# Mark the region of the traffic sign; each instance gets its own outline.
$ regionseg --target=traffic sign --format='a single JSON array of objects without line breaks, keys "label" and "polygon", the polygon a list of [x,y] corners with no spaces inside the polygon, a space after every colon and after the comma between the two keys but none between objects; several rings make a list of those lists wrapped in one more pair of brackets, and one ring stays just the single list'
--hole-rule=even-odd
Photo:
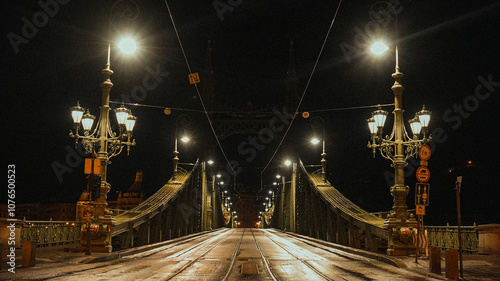
[{"label": "traffic sign", "polygon": [[199,74],[197,73],[191,73],[193,74],[189,74],[189,78],[190,84],[195,84],[200,82]]},{"label": "traffic sign", "polygon": [[99,159],[85,158],[84,173],[85,174],[92,174],[92,167],[93,169],[93,173],[96,174],[100,174],[101,161]]},{"label": "traffic sign", "polygon": [[416,215],[425,215],[425,205],[416,205]]},{"label": "traffic sign", "polygon": [[418,205],[423,205],[428,206],[429,204],[429,199],[430,185],[426,183],[417,183],[415,189],[415,204]]},{"label": "traffic sign", "polygon": [[425,144],[419,148],[419,155],[420,159],[424,161],[428,161],[431,155],[431,150],[429,146]]},{"label": "traffic sign", "polygon": [[430,172],[428,168],[424,166],[420,166],[417,170],[416,173],[416,177],[418,181],[422,182],[426,182],[429,180],[430,176]]}]

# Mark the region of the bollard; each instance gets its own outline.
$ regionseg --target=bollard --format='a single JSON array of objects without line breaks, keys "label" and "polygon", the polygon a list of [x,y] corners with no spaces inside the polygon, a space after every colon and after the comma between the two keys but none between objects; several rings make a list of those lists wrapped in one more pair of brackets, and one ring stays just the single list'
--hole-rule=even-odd
[{"label": "bollard", "polygon": [[447,250],[446,253],[446,278],[453,280],[458,280],[459,276],[458,272],[458,251],[456,250]]},{"label": "bollard", "polygon": [[22,267],[30,267],[35,266],[36,262],[36,242],[32,241],[24,241],[23,243],[22,256]]},{"label": "bollard", "polygon": [[431,247],[430,256],[429,267],[429,271],[430,273],[441,274],[441,248],[437,247]]}]

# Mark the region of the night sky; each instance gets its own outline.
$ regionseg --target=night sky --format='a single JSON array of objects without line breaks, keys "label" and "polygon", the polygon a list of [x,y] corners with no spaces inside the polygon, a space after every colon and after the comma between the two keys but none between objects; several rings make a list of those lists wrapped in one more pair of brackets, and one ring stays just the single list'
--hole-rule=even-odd
[{"label": "night sky", "polygon": [[[130,58],[120,55],[113,44],[111,54],[112,83],[111,100],[135,102],[158,107],[130,107],[138,120],[133,133],[137,143],[128,156],[124,153],[112,159],[108,169],[108,182],[112,184],[111,199],[133,183],[136,171],[144,171],[143,189],[148,197],[172,177],[172,156],[176,118],[185,113],[192,121],[186,129],[193,141],[179,146],[181,162],[194,162],[199,157],[216,158],[218,172],[228,170],[220,148],[206,144],[215,142],[195,88],[189,84],[187,66],[168,11],[164,1],[141,1],[135,10],[131,1],[111,1],[5,1],[1,3],[2,23],[2,162],[4,182],[8,164],[15,164],[17,203],[42,202],[76,202],[85,185],[82,157],[74,151],[74,141],[67,136],[73,126],[70,111],[77,101],[97,117],[101,98],[102,69],[106,66],[107,42],[114,42],[122,34],[130,34],[139,41],[139,53]],[[377,154],[375,160],[366,145],[370,137],[366,122],[373,109],[338,109],[393,103],[394,51],[376,59],[366,51],[372,39],[383,37],[394,44],[397,39],[394,24],[395,14],[387,10],[379,23],[369,13],[385,6],[375,1],[343,1],[330,32],[328,32],[339,1],[262,1],[236,0],[168,1],[189,66],[204,79],[207,40],[211,40],[212,60],[215,82],[215,111],[283,111],[285,96],[284,80],[288,66],[289,41],[293,39],[296,71],[299,80],[298,93],[304,97],[293,125],[272,161],[267,165],[280,142],[280,135],[257,151],[255,159],[249,160],[249,155],[238,152],[238,146],[256,135],[236,135],[222,140],[221,144],[229,160],[236,161],[241,170],[236,179],[241,191],[257,194],[262,184],[271,186],[275,173],[290,174],[281,165],[284,158],[301,159],[306,164],[319,164],[321,148],[310,145],[309,138],[314,132],[308,121],[316,116],[324,119],[326,129],[327,171],[330,182],[352,201],[369,211],[390,211],[392,200],[384,173],[392,171],[389,161]],[[462,206],[464,224],[500,222],[500,181],[498,177],[500,102],[500,1],[424,1],[392,0],[397,15],[399,35],[399,64],[403,73],[405,122],[424,106],[433,113],[429,129],[435,140],[429,166],[431,173],[431,196],[426,218],[429,223],[455,225],[456,217],[454,184],[457,176],[463,175]],[[410,208],[414,208],[415,165],[409,164],[406,182],[411,187],[407,202]],[[128,21],[117,15],[124,6],[132,7]],[[145,84],[145,80],[151,82],[143,95],[138,96],[134,89]],[[383,134],[390,134],[393,119],[390,113]],[[306,90],[315,62],[322,49],[318,64]],[[162,107],[172,107],[172,115],[165,115]],[[57,174],[53,166],[64,167],[66,172]],[[309,119],[302,118],[300,114],[305,111],[312,113]],[[6,198],[7,188],[5,183],[0,198]],[[112,113],[111,120],[116,131],[116,122]]]}]

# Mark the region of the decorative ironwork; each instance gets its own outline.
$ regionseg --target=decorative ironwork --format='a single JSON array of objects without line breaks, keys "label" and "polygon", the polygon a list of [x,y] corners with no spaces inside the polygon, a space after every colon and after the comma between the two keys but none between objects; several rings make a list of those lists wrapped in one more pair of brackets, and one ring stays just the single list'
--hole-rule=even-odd
[{"label": "decorative ironwork", "polygon": [[21,226],[21,242],[26,241],[32,241],[36,242],[37,247],[44,246],[51,246],[65,244],[75,243],[79,240],[81,233],[81,222],[71,221],[73,222],[55,221],[29,221],[23,220]]},{"label": "decorative ironwork", "polygon": [[122,19],[129,21],[134,20],[139,16],[140,12],[139,8],[136,2],[131,0],[117,0],[113,5],[110,12],[110,19],[111,19],[115,17],[119,17]]},{"label": "decorative ironwork", "polygon": [[[428,233],[428,243],[429,247],[438,247],[444,249],[459,249],[458,236],[458,226],[426,226],[425,228]],[[479,242],[477,229],[476,225],[472,226],[461,226],[462,238],[462,250],[473,253],[477,253],[479,248]]]}]

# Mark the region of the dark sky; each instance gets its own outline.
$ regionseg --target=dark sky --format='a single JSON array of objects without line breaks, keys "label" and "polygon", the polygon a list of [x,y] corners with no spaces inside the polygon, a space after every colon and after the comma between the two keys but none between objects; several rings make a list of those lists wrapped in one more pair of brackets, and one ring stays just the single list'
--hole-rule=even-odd
[{"label": "dark sky", "polygon": [[[6,175],[8,163],[16,165],[17,202],[75,202],[84,187],[83,162],[67,155],[74,152],[74,141],[68,137],[72,124],[69,108],[78,102],[97,116],[100,102],[102,74],[106,61],[107,44],[127,32],[139,40],[139,53],[133,58],[122,57],[114,47],[111,53],[112,82],[111,101],[128,100],[144,104],[183,109],[166,116],[162,109],[143,107],[131,108],[139,120],[133,133],[137,143],[128,156],[124,153],[112,159],[108,175],[114,194],[131,186],[136,171],[143,170],[145,194],[152,194],[171,177],[173,141],[176,118],[182,114],[190,116],[193,143],[180,147],[181,162],[194,162],[199,155],[213,155],[219,164],[218,171],[227,169],[219,148],[206,148],[206,143],[213,143],[206,118],[198,110],[202,109],[196,90],[188,81],[189,72],[164,1],[141,1],[135,10],[133,1],[53,1],[45,9],[35,1],[5,1],[1,3],[2,33],[2,165]],[[431,177],[431,202],[429,220],[454,222],[455,197],[453,188],[456,175],[464,175],[462,199],[467,221],[492,222],[500,220],[498,171],[499,137],[500,46],[500,1],[423,1],[393,0],[398,19],[400,68],[403,73],[405,122],[424,106],[433,112],[430,128],[437,135],[430,161]],[[215,79],[215,102],[217,110],[244,110],[249,101],[257,111],[283,110],[285,90],[283,81],[288,65],[289,38],[294,40],[296,69],[300,81],[297,93],[302,95],[338,5],[338,1],[291,1],[209,0],[205,1],[168,1],[187,58],[193,72],[200,72],[202,80],[208,39],[212,42],[212,56]],[[396,40],[394,22],[378,22],[370,17],[370,11],[385,7],[375,1],[353,1],[343,0],[299,110],[325,119],[329,180],[350,199],[369,211],[389,210],[392,200],[384,174],[391,171],[390,162],[378,155],[375,160],[366,145],[370,137],[365,121],[372,109],[333,111],[329,109],[393,103],[392,85],[395,60],[393,52],[376,59],[365,51],[373,38],[385,36],[391,43]],[[270,184],[285,157],[299,157],[307,164],[319,164],[320,147],[311,147],[307,140],[313,130],[306,119],[298,116],[286,139],[263,175],[263,184]],[[269,143],[250,161],[238,151],[238,146],[253,135],[239,135],[222,140],[221,144],[229,159],[238,162],[243,169],[236,180],[254,194],[259,190],[261,173],[279,144],[279,138]],[[157,73],[154,85],[142,96],[134,95],[134,88],[144,85],[144,80],[153,73]],[[131,7],[132,20],[122,20],[116,7]],[[408,203],[412,209],[414,175],[409,173],[406,183],[411,187]],[[65,165],[69,171],[58,176],[53,165]],[[385,127],[385,134],[390,134],[391,115]]]}]

